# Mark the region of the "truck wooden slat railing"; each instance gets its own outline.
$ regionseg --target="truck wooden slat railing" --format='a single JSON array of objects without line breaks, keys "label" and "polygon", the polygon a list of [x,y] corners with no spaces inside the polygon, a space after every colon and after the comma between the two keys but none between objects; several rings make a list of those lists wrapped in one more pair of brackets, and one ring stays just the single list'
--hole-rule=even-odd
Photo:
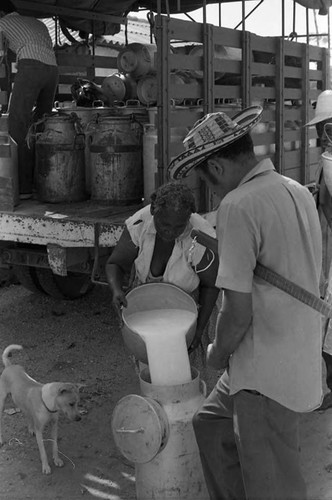
[{"label": "truck wooden slat railing", "polygon": [[[158,136],[159,140],[158,151],[159,177],[160,182],[167,180],[165,166],[181,147],[170,142],[168,125],[179,123],[175,113],[181,113],[180,107],[172,110],[171,101],[182,99],[200,102],[204,113],[219,109],[235,113],[239,108],[254,104],[261,104],[264,108],[263,118],[253,135],[254,143],[258,156],[271,158],[280,172],[306,184],[314,181],[321,150],[317,145],[315,130],[302,127],[313,115],[312,103],[321,91],[328,87],[329,75],[328,69],[329,57],[327,49],[290,41],[277,37],[263,37],[250,33],[174,19],[163,16],[156,16],[156,34],[158,50],[161,57],[157,56],[158,72]],[[186,73],[195,80],[189,80],[182,85],[169,85],[169,72]],[[182,125],[192,127],[194,113],[180,115]],[[197,178],[188,180],[194,190],[200,192],[200,182]],[[201,51],[191,49],[196,45],[201,43]],[[226,49],[226,53],[219,55],[220,47]]]}]

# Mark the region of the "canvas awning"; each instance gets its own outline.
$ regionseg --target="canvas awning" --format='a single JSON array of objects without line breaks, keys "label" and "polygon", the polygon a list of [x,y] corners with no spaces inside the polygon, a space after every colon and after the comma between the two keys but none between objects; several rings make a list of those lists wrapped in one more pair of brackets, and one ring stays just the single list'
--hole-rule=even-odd
[{"label": "canvas awning", "polygon": [[[58,15],[61,25],[67,28],[97,35],[112,35],[120,31],[120,27],[128,13],[137,11],[141,8],[149,9],[157,13],[158,0],[74,0],[70,2],[70,9],[68,0],[45,0],[41,1],[19,0],[1,0],[1,9],[6,10],[6,5],[14,5],[16,11],[23,15],[32,15],[39,18],[46,18]],[[160,0],[161,13],[165,14],[170,13],[186,13],[202,7],[202,0]],[[212,0],[206,0],[207,4],[216,4],[220,1]],[[243,0],[221,0],[220,3],[227,2],[241,1]]]}]

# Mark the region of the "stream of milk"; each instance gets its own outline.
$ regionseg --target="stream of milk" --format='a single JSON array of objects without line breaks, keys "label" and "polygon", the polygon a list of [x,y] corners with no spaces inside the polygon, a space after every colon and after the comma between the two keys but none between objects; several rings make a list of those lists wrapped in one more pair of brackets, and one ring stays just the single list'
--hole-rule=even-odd
[{"label": "stream of milk", "polygon": [[191,372],[185,336],[195,319],[195,314],[191,311],[179,309],[157,309],[153,310],[140,311],[127,316],[126,321],[129,327],[140,335],[146,343],[148,362],[152,385],[174,385],[188,383],[191,379]]}]

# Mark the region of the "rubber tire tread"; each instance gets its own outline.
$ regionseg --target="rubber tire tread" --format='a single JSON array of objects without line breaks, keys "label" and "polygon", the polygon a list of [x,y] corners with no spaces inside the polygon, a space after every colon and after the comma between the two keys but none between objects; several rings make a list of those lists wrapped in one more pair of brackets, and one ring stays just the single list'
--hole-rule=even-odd
[{"label": "rubber tire tread", "polygon": [[55,275],[50,269],[42,268],[36,268],[36,274],[40,285],[45,293],[57,299],[73,300],[80,298],[92,291],[93,285],[90,281],[89,275],[83,274],[79,274],[69,273],[68,276],[63,276]]},{"label": "rubber tire tread", "polygon": [[23,287],[30,291],[34,293],[44,294],[45,293],[39,282],[38,278],[36,274],[36,268],[30,266],[20,265],[13,265],[13,271],[16,277]]}]

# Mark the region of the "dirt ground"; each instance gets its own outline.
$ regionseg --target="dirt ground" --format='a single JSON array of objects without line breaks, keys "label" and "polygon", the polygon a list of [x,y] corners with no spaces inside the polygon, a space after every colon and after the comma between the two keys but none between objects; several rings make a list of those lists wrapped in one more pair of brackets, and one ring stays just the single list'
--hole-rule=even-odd
[{"label": "dirt ground", "polygon": [[[12,414],[13,402],[8,398],[3,418],[3,435],[5,443],[0,449],[0,500],[68,500],[101,498],[112,500],[135,500],[135,467],[125,459],[114,446],[111,430],[111,416],[115,405],[123,396],[139,392],[138,381],[132,364],[122,342],[118,321],[112,312],[108,290],[103,287],[95,288],[91,294],[78,301],[59,301],[46,296],[33,294],[19,285],[0,286],[0,351],[10,343],[23,344],[24,350],[14,354],[14,361],[23,365],[29,374],[40,382],[69,381],[86,384],[81,393],[80,407],[82,415],[81,422],[69,422],[61,417],[59,428],[59,449],[65,464],[63,468],[56,468],[51,462],[52,474],[43,476],[35,438],[28,435],[24,417],[20,412]],[[301,430],[302,442],[302,461],[309,492],[309,500],[332,500],[332,409],[323,412],[314,412],[303,417]],[[49,458],[51,442],[46,442]]]}]

